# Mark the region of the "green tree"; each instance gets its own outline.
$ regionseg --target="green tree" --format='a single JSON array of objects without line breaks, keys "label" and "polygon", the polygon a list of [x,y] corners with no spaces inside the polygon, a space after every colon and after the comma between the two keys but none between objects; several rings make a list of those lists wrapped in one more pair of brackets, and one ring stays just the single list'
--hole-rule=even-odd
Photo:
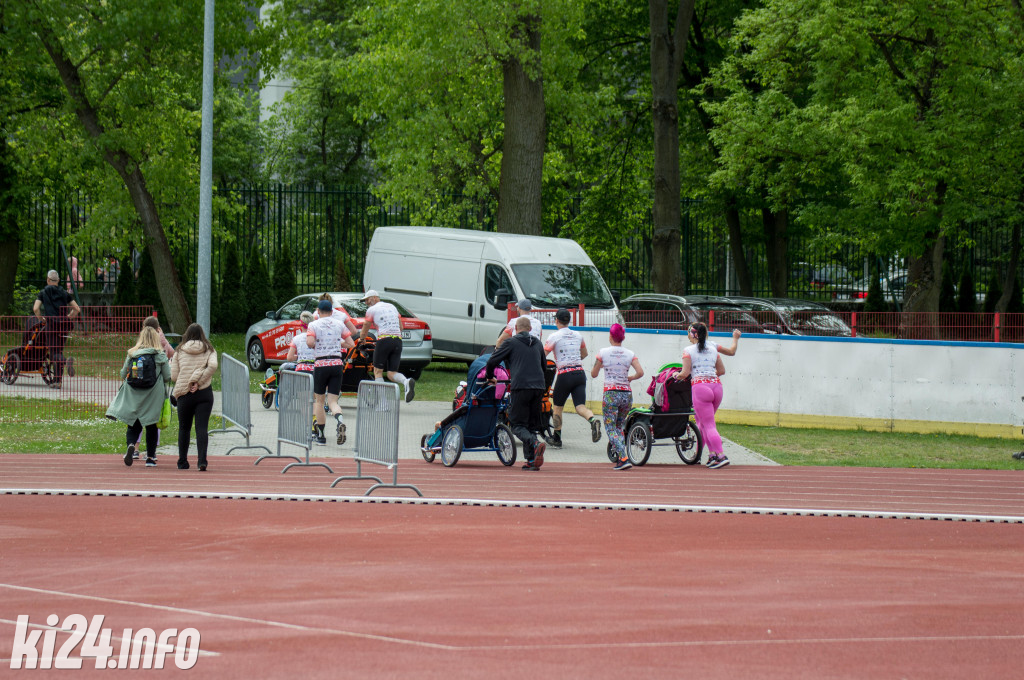
[{"label": "green tree", "polygon": [[969,267],[965,266],[961,274],[957,293],[956,304],[956,311],[959,313],[972,314],[977,312],[976,294],[973,276]]},{"label": "green tree", "polygon": [[889,304],[885,299],[881,287],[880,278],[877,271],[877,267],[872,269],[872,274],[868,290],[868,295],[865,301],[864,308],[864,312],[884,312],[889,310]]},{"label": "green tree", "polygon": [[353,290],[353,285],[351,281],[345,259],[346,259],[345,249],[338,249],[335,260],[335,265],[332,290],[337,291],[348,291]]},{"label": "green tree", "polygon": [[1002,296],[1002,289],[999,275],[997,270],[993,268],[989,278],[988,285],[983,303],[983,307],[982,311],[987,314],[995,313],[997,307],[997,303]]},{"label": "green tree", "polygon": [[[141,253],[136,285],[138,304],[152,306],[160,318],[164,319],[164,311],[158,291],[157,276],[149,248],[144,248]],[[122,269],[122,275],[129,278],[133,275],[131,268],[127,270]]]},{"label": "green tree", "polygon": [[276,308],[282,305],[297,295],[295,270],[289,244],[286,242],[273,266],[272,289]]},{"label": "green tree", "polygon": [[957,311],[957,307],[956,288],[952,268],[947,262],[943,266],[941,290],[939,301],[939,312],[946,313],[952,313]]},{"label": "green tree", "polygon": [[136,283],[136,280],[133,275],[133,271],[131,255],[130,254],[121,260],[119,266],[120,268],[115,285],[114,305],[119,306],[136,306],[140,304]]},{"label": "green tree", "polygon": [[1005,312],[1009,314],[1024,314],[1024,296],[1022,296],[1022,289],[1019,275],[1015,275],[1010,289],[1010,294]]},{"label": "green tree", "polygon": [[237,244],[233,243],[222,244],[221,252],[225,252],[224,266],[217,299],[215,322],[220,332],[241,332],[247,327],[247,303],[243,284],[242,268],[238,252]]},{"label": "green tree", "polygon": [[276,309],[274,293],[266,263],[258,247],[254,245],[247,258],[246,269],[242,285],[247,305],[245,314],[248,324],[265,317],[266,313]]}]

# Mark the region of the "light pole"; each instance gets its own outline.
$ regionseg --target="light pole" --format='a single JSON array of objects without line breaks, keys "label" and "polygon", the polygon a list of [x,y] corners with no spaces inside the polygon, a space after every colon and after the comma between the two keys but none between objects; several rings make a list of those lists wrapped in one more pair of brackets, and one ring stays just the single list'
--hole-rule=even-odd
[{"label": "light pole", "polygon": [[211,269],[212,231],[212,146],[214,83],[214,0],[205,0],[204,25],[203,75],[201,114],[201,141],[198,262],[197,281],[197,321],[209,336],[210,329]]}]

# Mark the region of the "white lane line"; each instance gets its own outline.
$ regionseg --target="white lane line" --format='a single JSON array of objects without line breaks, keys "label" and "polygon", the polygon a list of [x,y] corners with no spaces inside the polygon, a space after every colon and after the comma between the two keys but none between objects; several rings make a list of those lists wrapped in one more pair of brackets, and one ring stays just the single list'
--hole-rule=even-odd
[{"label": "white lane line", "polygon": [[722,514],[783,515],[893,519],[907,519],[1024,524],[1024,515],[940,513],[852,508],[834,508],[704,505],[579,502],[568,500],[513,500],[497,499],[340,496],[328,495],[271,493],[252,493],[174,490],[153,491],[149,490],[57,489],[0,489],[0,495],[52,495],[208,499],[293,501],[300,502],[341,502],[395,504],[544,508],[595,510],[599,509]]},{"label": "white lane line", "polygon": [[318,633],[334,635],[442,650],[455,650],[460,648],[451,646],[416,640],[334,629],[310,626],[246,617],[155,604],[43,589],[0,583],[0,588],[4,588],[31,593],[137,607],[216,619],[292,630],[309,633]]},{"label": "white lane line", "polygon": [[731,646],[850,644],[869,644],[922,643],[941,642],[1024,641],[1024,634],[1019,635],[905,636],[825,638],[796,638],[733,640],[690,640],[668,641],[625,642],[572,643],[536,645],[525,644],[519,645],[483,645],[460,647],[459,650],[478,651],[507,651],[574,649],[643,648],[700,647]]}]

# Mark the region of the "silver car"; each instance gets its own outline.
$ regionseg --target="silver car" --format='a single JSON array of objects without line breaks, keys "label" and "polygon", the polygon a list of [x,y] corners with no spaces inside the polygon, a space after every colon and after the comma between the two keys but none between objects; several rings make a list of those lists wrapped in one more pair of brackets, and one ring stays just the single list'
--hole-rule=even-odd
[{"label": "silver car", "polygon": [[[292,338],[303,330],[299,317],[303,311],[315,312],[319,301],[319,294],[304,294],[294,298],[277,310],[267,312],[266,318],[251,325],[246,332],[245,341],[247,362],[251,370],[260,371],[266,369],[268,364],[279,364],[285,361]],[[389,302],[397,308],[401,318],[403,346],[399,370],[408,377],[419,378],[423,368],[430,363],[433,351],[432,337],[429,325],[392,299],[381,297],[383,301]],[[361,329],[367,304],[361,300],[363,293],[353,292],[331,292],[334,308],[344,309],[351,317],[356,327]],[[371,329],[370,335],[376,337],[376,329]]]}]

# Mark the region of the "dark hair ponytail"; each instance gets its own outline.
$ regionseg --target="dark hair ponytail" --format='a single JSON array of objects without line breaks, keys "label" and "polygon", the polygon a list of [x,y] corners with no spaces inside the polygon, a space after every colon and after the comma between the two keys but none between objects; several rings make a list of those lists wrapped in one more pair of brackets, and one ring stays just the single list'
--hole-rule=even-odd
[{"label": "dark hair ponytail", "polygon": [[697,338],[697,343],[698,351],[704,352],[706,348],[706,342],[708,334],[707,326],[703,322],[699,322],[694,325]]},{"label": "dark hair ponytail", "polygon": [[180,345],[190,341],[197,341],[201,343],[207,352],[215,352],[214,348],[205,335],[202,326],[197,323],[191,323],[182,335]]}]

